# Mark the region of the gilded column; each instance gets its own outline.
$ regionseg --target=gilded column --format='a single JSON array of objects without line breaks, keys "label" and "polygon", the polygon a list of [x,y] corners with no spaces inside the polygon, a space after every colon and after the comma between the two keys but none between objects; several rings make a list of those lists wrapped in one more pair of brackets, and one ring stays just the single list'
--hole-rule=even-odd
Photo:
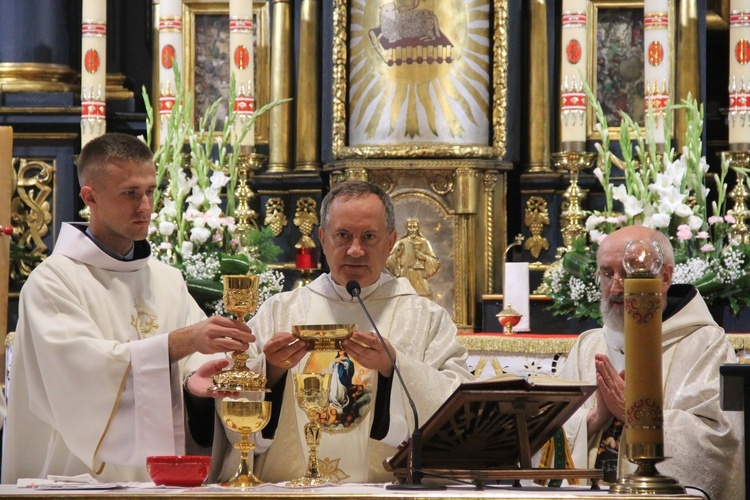
[{"label": "gilded column", "polygon": [[529,129],[529,143],[528,147],[529,155],[527,172],[542,172],[551,171],[550,164],[550,136],[549,125],[551,121],[549,115],[549,86],[547,25],[546,4],[545,0],[531,0],[530,5],[531,15],[530,44],[530,51],[528,60],[530,61],[528,114],[530,118]]},{"label": "gilded column", "polygon": [[[272,7],[271,75],[271,102],[281,99],[292,97],[292,77],[294,61],[292,22],[292,8],[290,0],[273,0]],[[290,171],[292,150],[291,135],[293,103],[286,105],[278,106],[270,110],[269,115],[270,126],[269,135],[269,152],[268,173],[280,173]],[[298,102],[295,106],[300,107]]]},{"label": "gilded column", "polygon": [[296,171],[316,171],[320,165],[320,94],[321,82],[320,45],[320,32],[321,12],[319,0],[301,0],[300,7],[299,62],[297,93],[297,101],[303,105],[297,106],[296,128]]},{"label": "gilded column", "polygon": [[[697,0],[681,0],[679,6],[679,30],[676,61],[679,61],[679,76],[676,80],[678,86],[675,98],[676,102],[687,98],[688,92],[695,100],[700,100],[701,95],[700,76],[700,63],[699,52]],[[684,110],[679,110],[676,114],[675,134],[676,144],[676,151],[681,151],[686,137],[686,118]]]}]

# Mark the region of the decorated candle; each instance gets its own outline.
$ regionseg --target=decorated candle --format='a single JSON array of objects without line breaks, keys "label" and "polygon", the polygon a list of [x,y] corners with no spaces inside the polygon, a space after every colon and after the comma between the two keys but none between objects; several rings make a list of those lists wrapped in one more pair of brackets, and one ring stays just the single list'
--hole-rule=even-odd
[{"label": "decorated candle", "polygon": [[166,128],[175,100],[174,64],[181,70],[183,59],[182,26],[182,0],[161,0],[159,10],[159,108],[160,116],[159,141],[163,145],[166,134]]},{"label": "decorated candle", "polygon": [[663,457],[663,409],[662,366],[662,322],[663,298],[660,271],[663,264],[663,252],[656,242],[644,240],[629,242],[623,252],[623,266],[626,272],[623,301],[624,314],[625,354],[625,368],[626,380],[625,387],[627,458],[632,461],[642,458]]},{"label": "decorated candle", "polygon": [[561,133],[562,151],[585,151],[586,131],[586,98],[583,88],[583,79],[585,78],[587,62],[586,47],[586,0],[563,0],[562,27],[562,37],[561,46],[562,50],[561,67]]},{"label": "decorated candle", "polygon": [[669,19],[668,0],[645,0],[644,5],[644,85],[646,113],[650,106],[655,115],[656,123],[654,139],[657,144],[665,144],[665,134],[664,127],[666,107],[670,99],[670,74],[671,55],[669,41]]},{"label": "decorated candle", "polygon": [[[253,0],[230,0],[229,4],[230,10],[230,63],[232,74],[235,80],[235,103],[232,111],[235,121],[234,129],[235,141],[239,140],[239,136],[243,127],[253,115],[255,111],[254,62],[254,43]],[[254,127],[251,127],[241,141],[240,146],[254,146]]]},{"label": "decorated candle", "polygon": [[82,7],[82,43],[81,76],[81,144],[82,148],[90,140],[105,133],[106,125],[106,0],[83,0]]},{"label": "decorated candle", "polygon": [[750,146],[750,117],[749,113],[750,83],[750,0],[731,0],[729,39],[730,46],[729,83],[729,111],[728,120],[730,149],[747,150]]}]

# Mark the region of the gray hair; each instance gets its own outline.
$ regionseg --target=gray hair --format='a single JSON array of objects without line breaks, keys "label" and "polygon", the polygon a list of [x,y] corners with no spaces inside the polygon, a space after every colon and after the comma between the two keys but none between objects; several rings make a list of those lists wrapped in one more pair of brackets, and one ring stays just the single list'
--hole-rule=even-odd
[{"label": "gray hair", "polygon": [[330,190],[321,203],[320,220],[321,218],[321,226],[324,230],[328,224],[330,209],[333,202],[336,198],[341,198],[346,200],[354,198],[361,198],[371,194],[378,196],[385,208],[385,220],[387,228],[389,234],[396,230],[395,215],[395,209],[392,201],[389,195],[380,187],[374,184],[364,181],[346,181],[338,184]]},{"label": "gray hair", "polygon": [[153,159],[153,154],[149,147],[141,140],[131,135],[120,133],[107,133],[88,142],[83,148],[78,158],[77,169],[80,186],[86,185],[101,175],[109,164],[116,161],[135,162],[145,162]]}]

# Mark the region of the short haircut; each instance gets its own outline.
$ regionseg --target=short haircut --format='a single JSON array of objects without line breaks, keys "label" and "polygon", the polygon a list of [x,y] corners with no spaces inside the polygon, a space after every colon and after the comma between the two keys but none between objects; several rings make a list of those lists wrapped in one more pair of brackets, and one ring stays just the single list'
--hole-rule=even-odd
[{"label": "short haircut", "polygon": [[77,167],[78,179],[81,186],[87,185],[104,173],[107,166],[114,162],[120,161],[131,162],[143,162],[152,160],[153,154],[149,147],[141,140],[131,135],[119,133],[107,133],[88,142],[83,148],[78,158]]},{"label": "short haircut", "polygon": [[374,184],[364,181],[346,181],[338,184],[330,190],[323,200],[321,206],[320,216],[321,220],[321,226],[324,230],[328,223],[329,214],[331,205],[336,198],[348,199],[355,198],[361,198],[371,194],[378,196],[385,208],[386,225],[389,234],[396,230],[395,215],[395,209],[392,201],[389,195],[380,187]]}]

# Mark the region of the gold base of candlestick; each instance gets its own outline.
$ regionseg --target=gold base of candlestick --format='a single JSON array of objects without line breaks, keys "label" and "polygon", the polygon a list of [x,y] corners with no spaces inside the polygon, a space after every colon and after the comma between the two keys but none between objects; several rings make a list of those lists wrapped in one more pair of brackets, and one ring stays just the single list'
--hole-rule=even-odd
[{"label": "gold base of candlestick", "polygon": [[663,460],[663,458],[652,458],[638,461],[638,467],[635,473],[617,479],[616,483],[610,487],[609,492],[615,494],[658,494],[663,495],[686,494],[686,490],[676,479],[666,476],[662,476],[656,469],[655,465]]},{"label": "gold base of candlestick", "polygon": [[250,202],[255,196],[250,187],[249,183],[253,176],[260,168],[266,156],[258,153],[247,151],[242,151],[239,156],[237,161],[238,183],[235,192],[237,203],[234,214],[238,232],[245,232],[252,228],[259,229],[258,224],[256,220],[259,216],[254,210],[250,208]]},{"label": "gold base of candlestick", "polygon": [[316,278],[313,278],[312,273],[317,269],[300,269],[301,275],[293,284],[292,289],[297,289],[308,285]]},{"label": "gold base of candlestick", "polygon": [[574,241],[585,233],[583,221],[589,213],[581,208],[581,202],[586,198],[585,193],[578,187],[578,176],[580,172],[590,167],[596,158],[596,153],[580,151],[564,151],[551,154],[557,171],[568,171],[570,175],[570,185],[562,196],[567,202],[567,207],[560,214],[561,221],[560,226],[564,244],[568,249],[572,248]]}]

